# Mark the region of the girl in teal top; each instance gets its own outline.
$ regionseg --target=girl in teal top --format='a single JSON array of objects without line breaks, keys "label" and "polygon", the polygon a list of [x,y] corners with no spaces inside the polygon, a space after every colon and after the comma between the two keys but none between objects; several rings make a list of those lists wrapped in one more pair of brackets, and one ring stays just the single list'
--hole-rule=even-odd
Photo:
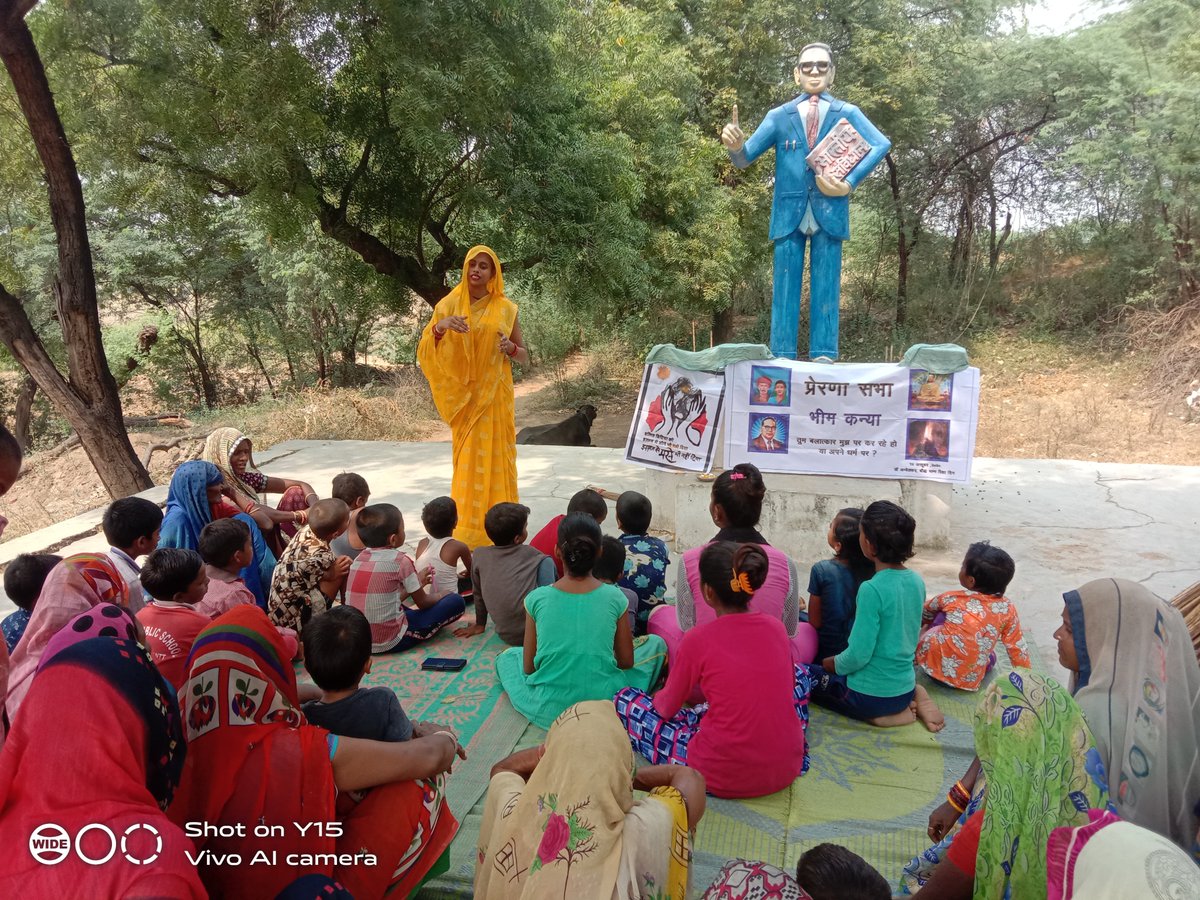
[{"label": "girl in teal top", "polygon": [[498,678],[518,711],[536,725],[547,729],[563,710],[581,701],[610,700],[618,691],[631,686],[647,691],[656,683],[666,658],[666,645],[657,635],[633,639],[628,616],[628,601],[618,587],[602,583],[591,574],[603,540],[599,526],[591,516],[579,513],[565,516],[558,529],[557,544],[565,575],[552,585],[537,588],[526,597],[526,629],[523,647],[509,648],[495,659]]},{"label": "girl in teal top", "polygon": [[843,714],[882,727],[910,724],[919,718],[930,731],[940,731],[944,723],[940,710],[922,686],[916,685],[914,662],[926,589],[920,576],[902,564],[913,555],[915,521],[904,509],[889,501],[875,501],[861,515],[859,539],[863,554],[875,565],[875,574],[858,589],[856,614],[846,649],[813,667],[814,682],[811,701]]}]

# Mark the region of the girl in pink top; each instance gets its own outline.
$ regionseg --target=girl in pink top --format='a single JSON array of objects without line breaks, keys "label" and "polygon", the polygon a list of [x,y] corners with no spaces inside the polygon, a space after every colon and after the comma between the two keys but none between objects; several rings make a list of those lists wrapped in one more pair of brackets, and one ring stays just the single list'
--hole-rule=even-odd
[{"label": "girl in pink top", "polygon": [[[759,545],[716,542],[706,546],[699,557],[700,595],[714,614],[712,621],[697,625],[684,635],[676,655],[672,657],[666,686],[652,698],[643,691],[627,687],[615,696],[617,712],[630,734],[633,747],[653,764],[685,764],[703,774],[710,793],[720,797],[737,798],[763,796],[785,788],[808,767],[806,743],[807,704],[811,683],[805,670],[793,664],[790,642],[782,623],[776,617],[750,609],[750,601],[767,577],[769,560]],[[708,704],[683,710],[682,706],[696,687],[702,688]]]}]

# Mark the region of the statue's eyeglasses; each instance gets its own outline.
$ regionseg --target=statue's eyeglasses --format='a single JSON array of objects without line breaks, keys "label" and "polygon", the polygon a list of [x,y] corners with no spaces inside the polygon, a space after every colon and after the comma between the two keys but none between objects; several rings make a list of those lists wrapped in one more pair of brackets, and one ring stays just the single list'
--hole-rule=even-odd
[{"label": "statue's eyeglasses", "polygon": [[799,63],[800,71],[804,74],[814,74],[812,73],[824,74],[828,72],[832,65],[827,61],[814,61],[812,62],[803,62]]}]

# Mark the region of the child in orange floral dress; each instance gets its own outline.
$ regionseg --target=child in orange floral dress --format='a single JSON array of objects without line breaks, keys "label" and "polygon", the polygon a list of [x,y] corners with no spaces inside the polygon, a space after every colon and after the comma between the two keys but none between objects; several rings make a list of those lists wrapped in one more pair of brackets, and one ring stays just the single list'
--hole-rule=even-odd
[{"label": "child in orange floral dress", "polygon": [[965,555],[958,579],[964,590],[946,592],[925,601],[923,621],[929,627],[921,634],[916,653],[916,664],[935,680],[960,689],[974,691],[980,687],[987,672],[995,662],[995,647],[1002,642],[1006,648],[1013,666],[1031,667],[1015,604],[1003,595],[1015,573],[1015,564],[1008,553],[984,541],[972,544]]}]

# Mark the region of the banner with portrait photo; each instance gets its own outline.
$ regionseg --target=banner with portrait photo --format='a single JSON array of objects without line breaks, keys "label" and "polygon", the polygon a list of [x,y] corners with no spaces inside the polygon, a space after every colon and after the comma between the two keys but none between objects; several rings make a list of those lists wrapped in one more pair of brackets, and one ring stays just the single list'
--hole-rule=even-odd
[{"label": "banner with portrait photo", "polygon": [[628,437],[625,457],[628,462],[661,469],[707,472],[713,465],[717,427],[724,400],[725,380],[723,375],[691,371],[661,363],[649,363],[645,367],[640,394]]},{"label": "banner with portrait photo", "polygon": [[932,480],[962,483],[969,481],[978,416],[979,371],[975,367],[944,375],[893,364],[820,364],[780,360],[740,362],[726,369],[725,465],[749,462],[768,472]]}]

